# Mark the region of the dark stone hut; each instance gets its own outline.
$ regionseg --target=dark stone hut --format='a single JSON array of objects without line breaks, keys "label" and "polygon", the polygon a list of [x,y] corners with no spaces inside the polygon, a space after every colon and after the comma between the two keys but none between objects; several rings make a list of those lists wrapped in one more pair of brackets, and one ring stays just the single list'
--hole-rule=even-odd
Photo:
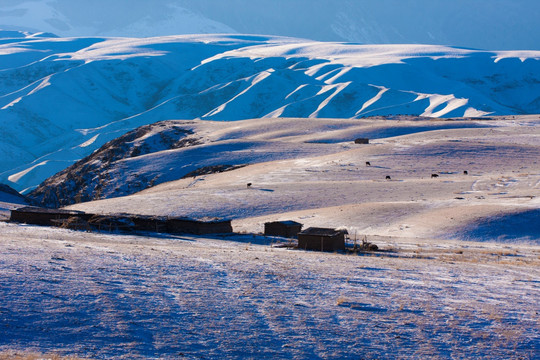
[{"label": "dark stone hut", "polygon": [[355,144],[369,144],[369,139],[367,138],[356,138],[355,140]]},{"label": "dark stone hut", "polygon": [[206,234],[229,233],[233,232],[231,220],[213,219],[170,218],[157,216],[150,216],[123,214],[100,215],[71,210],[51,209],[36,207],[22,207],[11,211],[10,221],[35,225],[64,227],[73,229],[107,231],[151,231],[176,234],[183,233],[202,235]]},{"label": "dark stone hut", "polygon": [[96,229],[99,231],[130,231],[134,230],[135,226],[132,220],[129,216],[125,215],[95,215],[90,218],[88,222],[92,228]]},{"label": "dark stone hut", "polygon": [[22,207],[17,209],[11,210],[10,221],[14,222],[45,226],[58,226],[58,223],[73,216],[84,216],[84,212],[69,210],[52,209],[36,207]]},{"label": "dark stone hut", "polygon": [[298,234],[298,248],[306,250],[331,251],[345,250],[345,232],[339,230],[328,228],[321,228],[311,227]]},{"label": "dark stone hut", "polygon": [[138,215],[136,216],[132,216],[131,219],[134,224],[135,230],[141,231],[145,231],[161,233],[167,233],[167,218],[160,216],[150,216]]},{"label": "dark stone hut", "polygon": [[167,233],[186,233],[200,235],[208,234],[227,233],[233,232],[231,220],[216,219],[208,220],[198,220],[187,218],[169,218],[167,221]]},{"label": "dark stone hut", "polygon": [[298,233],[301,231],[303,224],[293,221],[289,220],[287,221],[283,221],[269,222],[265,223],[264,231],[264,235],[271,236],[278,236],[288,238],[297,238]]}]

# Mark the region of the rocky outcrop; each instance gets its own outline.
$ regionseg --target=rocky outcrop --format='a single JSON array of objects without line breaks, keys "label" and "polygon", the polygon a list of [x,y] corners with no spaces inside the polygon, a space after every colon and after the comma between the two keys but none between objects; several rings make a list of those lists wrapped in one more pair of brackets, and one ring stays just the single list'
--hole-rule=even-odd
[{"label": "rocky outcrop", "polygon": [[197,145],[200,140],[191,130],[183,127],[189,122],[164,121],[140,127],[118,138],[108,142],[98,150],[40,184],[29,196],[35,203],[45,207],[54,208],[89,201],[112,197],[128,195],[154,185],[160,177],[161,173],[157,172],[151,176],[136,176],[120,184],[114,181],[114,177],[111,173],[122,169],[122,160],[143,156],[150,153],[166,150]]}]

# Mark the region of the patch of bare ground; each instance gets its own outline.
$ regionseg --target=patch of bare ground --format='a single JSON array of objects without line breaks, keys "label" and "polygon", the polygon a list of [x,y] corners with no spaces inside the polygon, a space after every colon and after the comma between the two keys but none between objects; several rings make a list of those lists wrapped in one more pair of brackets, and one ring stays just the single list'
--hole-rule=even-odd
[{"label": "patch of bare ground", "polygon": [[[83,358],[72,356],[65,356],[57,354],[52,354],[48,353],[46,354],[38,353],[30,351],[6,350],[0,350],[0,360],[83,360]],[[89,358],[84,358],[86,360]]]}]

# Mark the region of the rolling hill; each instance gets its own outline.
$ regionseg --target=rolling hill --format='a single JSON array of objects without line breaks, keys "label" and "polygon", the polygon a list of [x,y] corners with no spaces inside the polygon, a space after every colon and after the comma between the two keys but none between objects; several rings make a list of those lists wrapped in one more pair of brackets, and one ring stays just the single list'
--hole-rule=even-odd
[{"label": "rolling hill", "polygon": [[291,38],[239,35],[200,35],[147,38],[59,38],[46,34],[33,34],[9,31],[1,33],[0,108],[2,141],[0,145],[0,180],[19,190],[30,190],[47,178],[93,152],[107,142],[139,126],[172,119],[195,119],[225,121],[258,118],[308,118],[337,118],[352,119],[378,115],[410,114],[428,117],[442,117],[527,114],[540,112],[540,51],[482,51],[440,46],[416,45],[362,45],[317,42]]}]

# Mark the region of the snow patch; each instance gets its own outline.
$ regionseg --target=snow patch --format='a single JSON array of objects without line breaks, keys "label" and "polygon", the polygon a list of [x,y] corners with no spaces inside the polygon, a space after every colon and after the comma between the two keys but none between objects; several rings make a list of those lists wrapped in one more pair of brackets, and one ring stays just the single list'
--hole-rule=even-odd
[{"label": "snow patch", "polygon": [[321,102],[317,109],[313,113],[308,116],[312,118],[318,117],[319,112],[327,106],[332,100],[335,97],[348,86],[352,83],[350,82],[346,82],[348,83],[343,83],[339,84],[331,85],[324,86],[316,95],[320,95],[332,90],[334,90],[334,92],[324,100]]},{"label": "snow patch", "polygon": [[96,141],[99,136],[99,133],[88,140],[81,144],[76,147],[84,148],[87,147],[91,145]]},{"label": "snow patch", "polygon": [[12,106],[13,106],[23,99],[23,97],[18,97],[18,98],[12,101],[8,104],[1,108],[1,110],[5,110]]},{"label": "snow patch", "polygon": [[51,85],[50,78],[51,80],[52,75],[44,78],[38,86],[34,88],[31,92],[28,93],[28,96],[32,95],[41,90]]},{"label": "snow patch", "polygon": [[[464,106],[468,103],[468,99],[456,99],[454,95],[431,95],[427,97],[429,98],[430,104],[420,116],[433,117],[441,117],[459,108]],[[438,108],[445,104],[444,108],[435,112],[433,111]]]},{"label": "snow patch", "polygon": [[380,90],[377,95],[372,98],[364,103],[359,111],[357,111],[355,115],[359,115],[360,114],[367,108],[375,103],[382,98],[383,94],[389,90],[390,89],[381,86],[377,86],[373,85],[369,85],[379,89],[381,89]]},{"label": "snow patch", "polygon": [[9,176],[8,180],[14,183],[18,183],[20,179],[35,169],[39,167],[45,166],[50,161],[43,161],[31,167],[17,173]]},{"label": "snow patch", "polygon": [[490,113],[492,112],[483,111],[470,107],[468,108],[467,108],[463,116],[466,117],[481,117],[492,114]]},{"label": "snow patch", "polygon": [[494,63],[497,63],[502,60],[516,58],[523,62],[530,59],[533,60],[540,60],[540,51],[501,51],[496,53],[496,55],[492,57],[494,59]]}]

